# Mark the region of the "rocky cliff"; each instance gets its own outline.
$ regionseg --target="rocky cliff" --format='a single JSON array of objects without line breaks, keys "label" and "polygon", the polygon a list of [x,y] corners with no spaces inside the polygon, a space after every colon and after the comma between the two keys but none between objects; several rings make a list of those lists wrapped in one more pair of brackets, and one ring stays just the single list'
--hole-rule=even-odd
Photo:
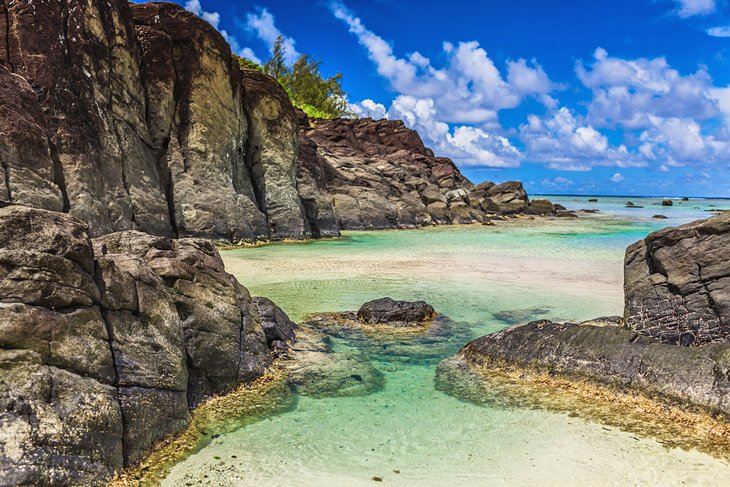
[{"label": "rocky cliff", "polygon": [[[40,0],[32,2],[0,1],[0,103],[0,200],[68,213],[88,223],[93,237],[122,230],[137,230],[156,235],[180,237],[193,236],[229,241],[337,236],[340,228],[395,228],[437,223],[462,223],[484,221],[489,213],[526,211],[530,202],[520,184],[491,185],[490,194],[473,188],[449,159],[434,157],[417,134],[396,121],[340,120],[310,122],[294,109],[278,82],[256,71],[241,69],[221,35],[204,21],[172,3],[129,4],[123,0]],[[538,211],[551,213],[551,206]]]},{"label": "rocky cliff", "polygon": [[[283,313],[270,301],[261,312],[247,291],[225,269],[212,241],[191,238],[174,240],[133,231],[118,232],[90,240],[86,223],[65,214],[15,205],[0,209],[0,485],[102,485],[115,470],[135,462],[157,441],[187,425],[190,409],[212,395],[223,394],[261,374],[272,361],[264,325]],[[280,341],[294,338],[290,330],[284,330]]]}]

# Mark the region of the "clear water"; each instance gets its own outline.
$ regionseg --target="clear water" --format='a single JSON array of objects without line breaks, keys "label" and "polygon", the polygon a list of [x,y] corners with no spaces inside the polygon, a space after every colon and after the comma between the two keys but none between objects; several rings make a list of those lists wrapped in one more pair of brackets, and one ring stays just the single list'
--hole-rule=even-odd
[{"label": "clear water", "polygon": [[[415,351],[411,361],[345,340],[335,340],[336,351],[360,346],[386,378],[385,388],[368,396],[329,398],[300,397],[294,411],[271,416],[213,440],[209,446],[174,467],[164,485],[311,486],[377,485],[377,477],[385,484],[415,486],[544,485],[728,485],[730,465],[699,452],[665,448],[658,442],[563,414],[545,411],[480,406],[460,401],[434,389],[434,370],[440,358]],[[661,200],[632,198],[642,209],[624,209],[625,198],[599,198],[599,203],[587,203],[587,197],[552,198],[570,209],[597,208],[602,212],[576,220],[514,221],[494,226],[443,227],[409,231],[349,232],[340,240],[226,251],[222,254],[229,270],[256,295],[270,296],[297,321],[314,312],[354,310],[367,300],[384,296],[403,299],[424,299],[461,324],[461,332],[437,350],[439,355],[449,356],[470,339],[508,326],[512,321],[539,318],[577,320],[622,313],[622,268],[625,245],[666,224],[678,224],[709,215],[703,210],[730,207],[729,201],[695,200],[669,208],[653,205]],[[652,220],[655,213],[667,214],[669,220]]]}]

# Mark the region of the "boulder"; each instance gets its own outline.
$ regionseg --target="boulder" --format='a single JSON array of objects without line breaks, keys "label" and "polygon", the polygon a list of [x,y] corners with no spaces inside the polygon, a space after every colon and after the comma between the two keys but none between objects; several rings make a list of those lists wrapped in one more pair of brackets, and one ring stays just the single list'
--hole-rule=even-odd
[{"label": "boulder", "polygon": [[285,312],[269,299],[264,297],[254,297],[253,299],[259,314],[262,328],[263,328],[267,341],[270,345],[273,341],[290,342],[295,341],[296,337],[295,332],[297,325],[291,321]]},{"label": "boulder", "polygon": [[673,201],[670,199],[664,199],[661,203],[662,206],[673,206]]},{"label": "boulder", "polygon": [[538,215],[555,215],[558,209],[552,202],[546,199],[542,198],[534,199],[529,203],[526,212],[527,214]]},{"label": "boulder", "polygon": [[627,249],[625,261],[625,317],[627,326],[641,334],[651,336],[670,343],[699,344],[714,342],[727,342],[730,338],[730,267],[728,263],[726,250],[730,244],[730,213],[723,213],[711,218],[695,222],[676,228],[667,228],[651,234]]},{"label": "boulder", "polygon": [[381,324],[398,325],[417,324],[433,320],[436,315],[434,308],[424,301],[396,301],[387,297],[374,300],[366,303],[361,306],[357,313],[357,317],[361,322],[371,324]]}]

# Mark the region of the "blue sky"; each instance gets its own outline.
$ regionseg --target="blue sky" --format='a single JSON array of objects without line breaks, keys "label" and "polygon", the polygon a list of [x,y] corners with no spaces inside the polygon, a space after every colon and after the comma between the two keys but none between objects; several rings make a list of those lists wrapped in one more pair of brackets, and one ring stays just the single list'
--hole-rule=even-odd
[{"label": "blue sky", "polygon": [[472,181],[521,179],[532,193],[719,196],[730,197],[730,0],[536,1],[407,0],[349,1],[266,1],[180,0],[182,5],[217,26],[239,54],[264,60],[277,34],[285,35],[291,60],[300,52],[323,59],[325,73],[342,72],[351,107],[363,116],[402,118],[439,155],[451,157]]}]

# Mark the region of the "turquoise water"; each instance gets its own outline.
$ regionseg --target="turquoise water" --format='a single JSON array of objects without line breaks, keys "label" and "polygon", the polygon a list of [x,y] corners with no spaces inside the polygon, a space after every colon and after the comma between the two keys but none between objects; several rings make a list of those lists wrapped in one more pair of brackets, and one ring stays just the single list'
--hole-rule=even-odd
[{"label": "turquoise water", "polygon": [[[585,198],[553,198],[570,209],[596,208],[601,211],[576,220],[515,220],[492,226],[441,227],[409,231],[348,232],[339,240],[226,251],[222,253],[228,269],[254,294],[271,297],[297,321],[315,312],[354,310],[369,299],[385,296],[401,299],[424,299],[455,321],[455,334],[441,342],[420,347],[394,343],[389,347],[340,337],[333,340],[335,351],[360,349],[386,378],[384,388],[367,396],[314,398],[302,395],[293,411],[272,416],[215,439],[209,446],[174,467],[165,485],[304,486],[387,485],[718,485],[730,478],[729,464],[697,452],[666,448],[657,442],[560,413],[470,404],[434,390],[434,370],[440,359],[453,353],[470,339],[515,323],[537,318],[577,320],[622,313],[622,266],[625,246],[666,224],[678,224],[709,215],[703,210],[724,207],[725,201],[696,200],[669,208],[652,204],[660,200],[632,198],[642,209],[624,210],[625,199],[602,198],[590,205]],[[655,213],[667,214],[669,220],[652,220]]]}]

